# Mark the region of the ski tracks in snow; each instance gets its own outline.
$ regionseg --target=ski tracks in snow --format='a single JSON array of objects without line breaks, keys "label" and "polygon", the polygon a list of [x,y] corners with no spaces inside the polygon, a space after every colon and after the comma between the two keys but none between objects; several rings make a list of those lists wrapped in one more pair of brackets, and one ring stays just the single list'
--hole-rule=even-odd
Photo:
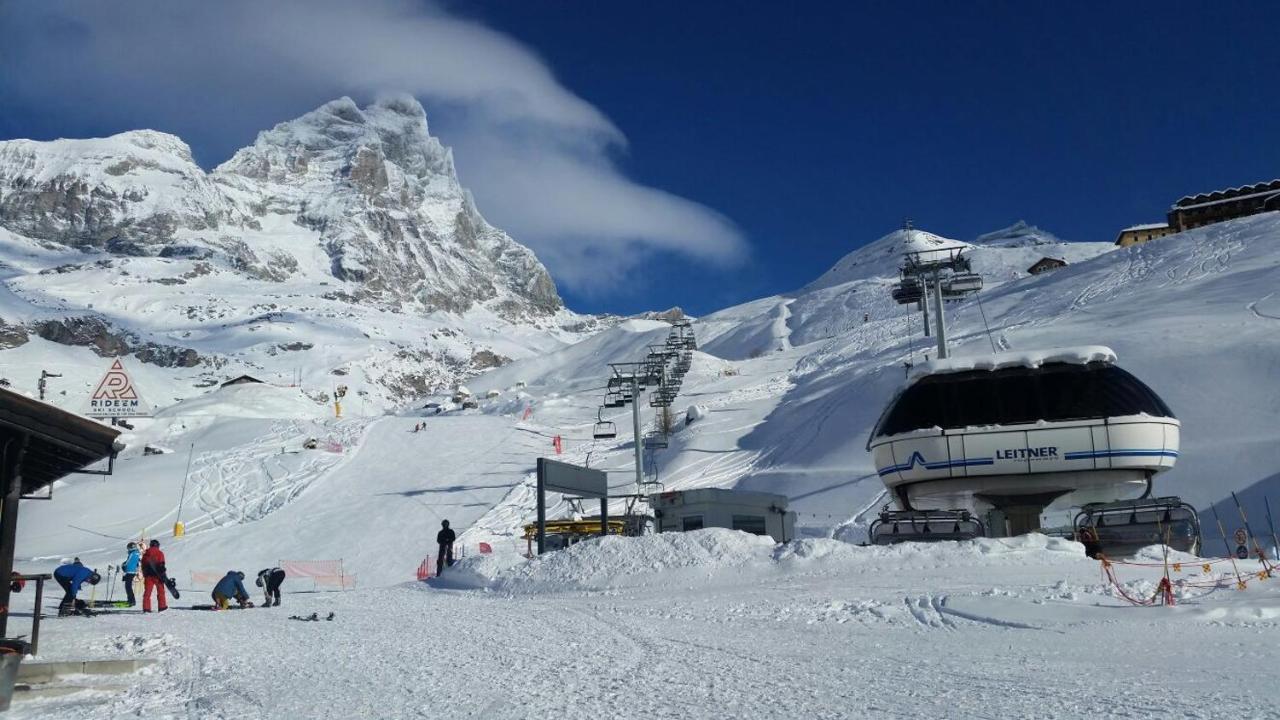
[{"label": "ski tracks in snow", "polygon": [[[292,502],[315,481],[354,455],[368,423],[363,418],[324,423],[325,434],[314,423],[303,421],[277,421],[253,443],[224,452],[209,452],[196,455],[188,482],[189,503],[195,504],[203,513],[187,523],[188,533],[259,520]],[[303,443],[314,437],[321,442],[315,450],[303,449]],[[329,442],[341,447],[340,453],[324,449]]]}]

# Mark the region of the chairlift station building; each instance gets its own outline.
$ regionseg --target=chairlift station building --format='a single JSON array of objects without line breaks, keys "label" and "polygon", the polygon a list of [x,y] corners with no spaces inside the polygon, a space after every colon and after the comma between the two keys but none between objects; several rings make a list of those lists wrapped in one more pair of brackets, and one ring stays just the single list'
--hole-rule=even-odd
[{"label": "chairlift station building", "polygon": [[796,513],[787,510],[788,500],[786,496],[761,492],[707,488],[654,494],[649,497],[649,503],[655,514],[655,532],[682,532],[714,527],[738,530],[759,535],[769,535],[777,542],[786,542],[795,538]]},{"label": "chairlift station building", "polygon": [[887,408],[868,443],[878,474],[903,510],[965,510],[983,521],[991,535],[1000,536],[1070,528],[1075,514],[1086,505],[1152,497],[1152,477],[1173,467],[1179,452],[1180,424],[1163,400],[1137,378],[1116,365],[1116,356],[1108,347],[1093,346],[1026,353],[1003,353],[932,362],[920,367]]}]

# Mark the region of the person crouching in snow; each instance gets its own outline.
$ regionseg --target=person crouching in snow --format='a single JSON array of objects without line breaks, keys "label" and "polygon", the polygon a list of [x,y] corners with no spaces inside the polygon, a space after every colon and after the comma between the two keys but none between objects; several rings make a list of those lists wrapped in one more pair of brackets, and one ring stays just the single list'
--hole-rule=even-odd
[{"label": "person crouching in snow", "polygon": [[156,591],[159,611],[165,611],[167,607],[165,580],[167,576],[167,569],[165,563],[165,557],[157,540],[151,540],[148,548],[141,558],[142,570],[144,578],[143,609],[144,614],[151,612],[151,602],[152,590]]},{"label": "person crouching in snow", "polygon": [[249,601],[249,596],[243,584],[245,573],[237,571],[229,571],[217,584],[211,594],[216,610],[224,610],[229,608],[230,600],[235,599],[241,608],[252,607]]},{"label": "person crouching in snow", "polygon": [[101,580],[100,575],[95,571],[84,566],[78,558],[72,562],[62,565],[54,571],[53,577],[62,588],[65,594],[59,605],[59,615],[64,616],[79,613],[86,613],[86,604],[77,598],[78,593],[85,581],[94,586]]},{"label": "person crouching in snow", "polygon": [[271,607],[274,597],[274,605],[279,607],[281,595],[280,588],[286,576],[285,571],[277,567],[260,570],[256,580],[256,585],[264,589],[265,595],[265,602],[263,607]]}]

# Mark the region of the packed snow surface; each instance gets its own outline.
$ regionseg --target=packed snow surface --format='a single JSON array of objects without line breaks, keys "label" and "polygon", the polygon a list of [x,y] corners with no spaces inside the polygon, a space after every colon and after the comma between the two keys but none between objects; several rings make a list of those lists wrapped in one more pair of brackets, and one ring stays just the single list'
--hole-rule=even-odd
[{"label": "packed snow surface", "polygon": [[[439,582],[328,594],[293,593],[287,579],[282,607],[221,612],[173,610],[155,616],[132,612],[45,621],[41,658],[153,658],[157,664],[131,677],[110,679],[126,688],[16,703],[10,717],[77,720],[124,717],[395,717],[456,718],[595,717],[617,713],[655,718],[1034,717],[1265,717],[1280,712],[1269,681],[1279,653],[1269,639],[1280,625],[1280,588],[1257,579],[1238,592],[1230,569],[1183,566],[1176,579],[1214,584],[1212,588],[1179,590],[1175,607],[1134,607],[1123,601],[1078,544],[1037,536],[928,546],[860,547],[821,538],[778,545],[733,531],[706,530],[683,535],[591,541],[539,560],[470,558]],[[1162,569],[1124,565],[1117,569],[1126,594],[1151,596]],[[484,574],[488,579],[472,590],[443,589],[463,586]],[[92,686],[94,679],[80,675],[65,683]],[[1240,571],[1257,573],[1257,563],[1244,562]]]}]

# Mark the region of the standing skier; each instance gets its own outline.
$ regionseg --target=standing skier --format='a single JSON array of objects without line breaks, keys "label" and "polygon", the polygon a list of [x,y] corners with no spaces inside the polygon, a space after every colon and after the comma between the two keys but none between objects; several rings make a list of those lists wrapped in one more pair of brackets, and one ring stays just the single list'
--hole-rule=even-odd
[{"label": "standing skier", "polygon": [[95,571],[84,566],[77,557],[73,562],[62,565],[54,571],[53,577],[64,591],[64,596],[59,605],[59,615],[62,616],[85,612],[85,603],[77,599],[78,592],[85,581],[94,586],[101,580],[100,575]]},{"label": "standing skier", "polygon": [[151,596],[154,588],[158,598],[158,611],[164,612],[167,608],[166,587],[167,569],[165,563],[165,558],[158,541],[152,539],[147,550],[141,557],[141,563],[144,582],[143,613],[151,613]]},{"label": "standing skier", "polygon": [[279,606],[281,597],[280,588],[286,576],[285,571],[278,567],[260,570],[256,580],[256,586],[264,588],[265,596],[264,607],[271,607],[274,597],[274,605]]},{"label": "standing skier", "polygon": [[450,528],[448,520],[442,520],[442,528],[437,535],[437,541],[439,548],[437,563],[437,577],[441,576],[444,566],[452,566],[454,562],[453,553],[453,545],[456,539],[456,533]]},{"label": "standing skier", "polygon": [[127,544],[127,558],[121,566],[123,582],[127,597],[128,607],[136,606],[136,600],[134,590],[134,582],[141,563],[141,554],[135,543],[131,542]]}]

